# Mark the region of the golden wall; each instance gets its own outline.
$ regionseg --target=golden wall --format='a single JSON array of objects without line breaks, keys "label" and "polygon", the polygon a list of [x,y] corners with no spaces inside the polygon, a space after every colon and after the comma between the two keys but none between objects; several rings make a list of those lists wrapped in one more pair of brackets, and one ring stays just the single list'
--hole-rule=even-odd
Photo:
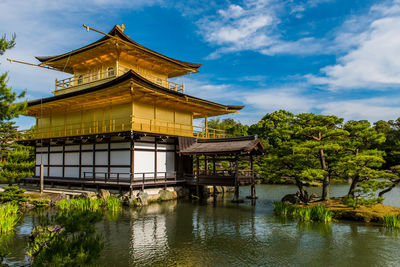
[{"label": "golden wall", "polygon": [[74,112],[58,112],[54,110],[51,114],[45,115],[41,118],[37,118],[37,134],[46,138],[83,135],[99,133],[105,133],[127,131],[131,130],[154,133],[185,136],[192,136],[193,132],[192,125],[192,113],[169,106],[161,106],[156,103],[135,102],[129,103],[106,106],[100,109],[90,109]]}]

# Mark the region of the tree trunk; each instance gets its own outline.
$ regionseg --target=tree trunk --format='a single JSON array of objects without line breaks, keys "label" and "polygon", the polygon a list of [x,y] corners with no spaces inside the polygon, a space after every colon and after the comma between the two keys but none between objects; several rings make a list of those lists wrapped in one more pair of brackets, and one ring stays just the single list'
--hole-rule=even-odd
[{"label": "tree trunk", "polygon": [[389,192],[400,183],[400,179],[393,181],[392,185],[389,187],[385,189],[380,192],[379,192],[378,196],[381,197],[385,194]]},{"label": "tree trunk", "polygon": [[[329,188],[330,180],[330,176],[329,174],[325,176],[323,181],[322,196],[322,200],[326,201],[329,200]],[[327,169],[327,167],[325,158],[323,149],[320,149],[320,157],[321,167],[325,172]]]},{"label": "tree trunk", "polygon": [[359,181],[359,175],[356,175],[352,180],[352,182],[349,189],[348,195],[354,197],[354,191],[357,186],[357,185]]}]

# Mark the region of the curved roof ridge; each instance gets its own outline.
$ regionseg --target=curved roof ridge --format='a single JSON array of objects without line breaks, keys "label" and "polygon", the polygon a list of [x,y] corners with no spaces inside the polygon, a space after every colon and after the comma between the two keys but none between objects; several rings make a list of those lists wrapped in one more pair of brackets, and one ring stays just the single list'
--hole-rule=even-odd
[{"label": "curved roof ridge", "polygon": [[[172,58],[164,55],[148,48],[134,41],[125,34],[122,31],[118,25],[115,25],[107,35],[117,36],[123,40],[132,44],[136,46],[140,49],[146,52],[153,54],[158,57],[163,58],[176,64],[182,65],[190,68],[197,69],[203,65],[201,64],[188,62]],[[112,37],[105,36],[92,43],[82,47],[66,53],[54,56],[36,56],[35,58],[44,63],[51,60],[56,59],[61,59],[67,56],[67,55],[79,53],[81,50],[85,51],[90,48],[107,40]]]}]

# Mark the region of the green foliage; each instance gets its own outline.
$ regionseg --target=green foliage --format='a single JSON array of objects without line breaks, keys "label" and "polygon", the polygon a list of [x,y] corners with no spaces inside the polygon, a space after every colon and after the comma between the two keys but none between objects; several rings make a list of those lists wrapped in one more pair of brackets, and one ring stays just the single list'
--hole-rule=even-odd
[{"label": "green foliage", "polygon": [[379,203],[382,203],[384,199],[381,197],[374,197],[366,198],[354,197],[350,195],[348,195],[342,198],[342,203],[346,205],[355,209],[361,206],[365,206],[370,207]]},{"label": "green foliage", "polygon": [[311,221],[328,223],[332,221],[332,212],[322,205],[318,205],[310,207],[301,207],[286,203],[282,202],[274,202],[273,205],[275,214],[282,217],[291,217],[299,220],[300,221],[308,222]]},{"label": "green foliage", "polygon": [[19,211],[19,207],[17,204],[13,203],[8,203],[4,204],[0,204],[0,234],[4,234],[13,231],[20,218]]},{"label": "green foliage", "polygon": [[33,157],[33,153],[31,148],[20,145],[13,144],[8,151],[6,160],[4,162],[0,162],[0,182],[5,182],[11,184],[19,182],[22,178],[27,177],[31,177],[33,174],[35,163]]},{"label": "green foliage", "polygon": [[120,211],[122,207],[120,200],[117,197],[111,196],[105,200],[105,203],[107,210],[114,212]]},{"label": "green foliage", "polygon": [[384,217],[384,224],[386,227],[393,228],[400,228],[400,215],[387,215],[385,216]]},{"label": "green foliage", "polygon": [[231,137],[248,135],[248,128],[250,128],[246,125],[243,125],[239,122],[237,122],[232,119],[225,119],[221,121],[220,119],[212,119],[208,121],[208,127],[213,129],[224,130],[227,136]]},{"label": "green foliage", "polygon": [[39,200],[34,200],[31,202],[34,206],[36,208],[40,208],[49,206],[50,201],[47,199],[37,199]]},{"label": "green foliage", "polygon": [[50,217],[46,215],[40,218],[41,225],[34,228],[29,240],[28,254],[31,258],[31,262],[33,266],[97,266],[97,261],[104,246],[101,235],[96,234],[95,223],[99,221],[102,217],[100,212],[74,210],[67,212],[59,211],[57,214]]},{"label": "green foliage", "polygon": [[3,192],[0,192],[0,203],[12,202],[17,204],[27,201],[27,197],[23,195],[25,191],[25,190],[20,188],[17,186],[5,186]]},{"label": "green foliage", "polygon": [[100,210],[102,205],[102,201],[98,199],[90,199],[79,198],[75,199],[64,199],[58,202],[57,207],[60,211],[68,212],[73,211],[85,212],[87,211],[92,212],[96,212]]}]

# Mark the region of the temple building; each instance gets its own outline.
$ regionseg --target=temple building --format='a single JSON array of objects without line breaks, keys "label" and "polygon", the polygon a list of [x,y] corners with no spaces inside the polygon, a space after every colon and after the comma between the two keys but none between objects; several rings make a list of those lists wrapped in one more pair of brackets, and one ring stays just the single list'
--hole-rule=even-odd
[{"label": "temple building", "polygon": [[[70,52],[54,56],[38,57],[41,66],[71,74],[70,78],[55,81],[54,96],[28,102],[27,115],[36,117],[36,127],[20,136],[20,141],[35,147],[36,165],[35,176],[29,179],[36,180],[42,175],[46,183],[65,183],[86,186],[92,185],[138,188],[183,184],[225,185],[254,184],[254,176],[253,172],[245,174],[238,169],[238,161],[246,157],[252,162],[252,156],[262,153],[262,145],[255,136],[232,138],[226,137],[224,131],[207,128],[207,118],[238,112],[244,106],[226,105],[202,99],[187,94],[184,85],[173,82],[168,79],[197,72],[201,64],[187,62],[168,57],[147,48],[135,42],[123,33],[123,28],[116,26],[108,33],[103,33],[104,37],[93,43]],[[229,159],[232,163],[229,169],[218,169],[217,161]],[[204,127],[194,126],[193,119],[204,119]]]}]

